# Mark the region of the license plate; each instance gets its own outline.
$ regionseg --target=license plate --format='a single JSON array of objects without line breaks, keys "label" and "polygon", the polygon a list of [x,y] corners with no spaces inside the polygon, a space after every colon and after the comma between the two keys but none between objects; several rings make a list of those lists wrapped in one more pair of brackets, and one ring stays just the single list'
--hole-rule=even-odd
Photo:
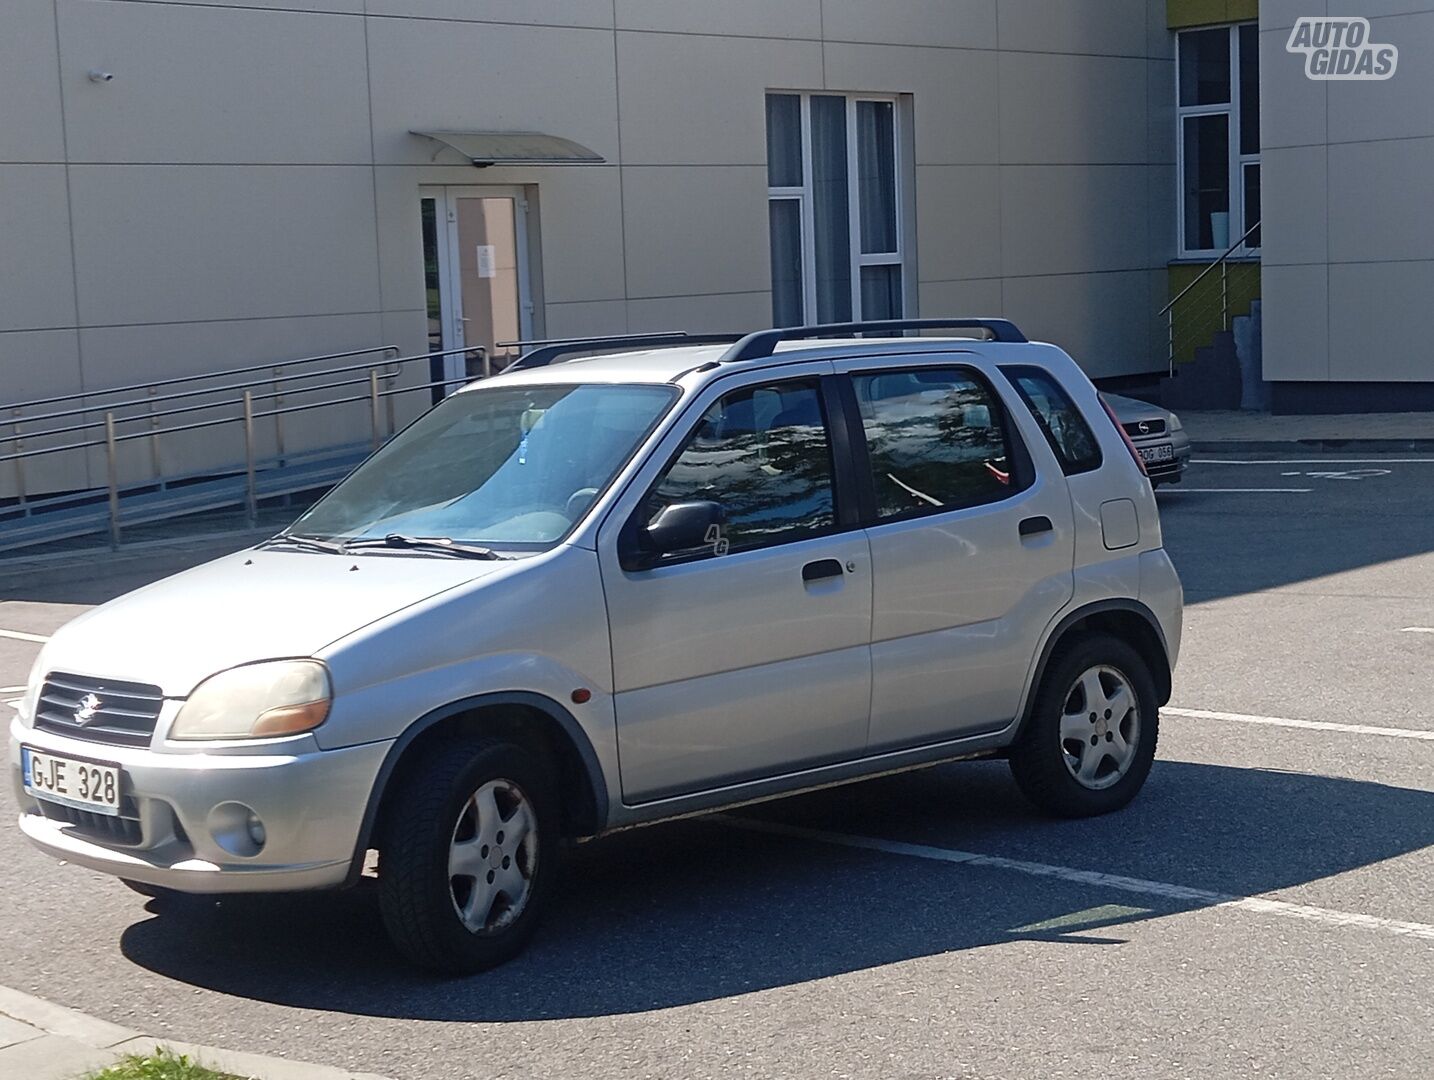
[{"label": "license plate", "polygon": [[120,813],[121,771],[117,766],[54,755],[21,746],[23,788],[34,797],[97,813],[116,816]]},{"label": "license plate", "polygon": [[1139,453],[1142,459],[1148,463],[1164,462],[1173,460],[1173,445],[1169,444],[1159,445],[1139,448]]}]

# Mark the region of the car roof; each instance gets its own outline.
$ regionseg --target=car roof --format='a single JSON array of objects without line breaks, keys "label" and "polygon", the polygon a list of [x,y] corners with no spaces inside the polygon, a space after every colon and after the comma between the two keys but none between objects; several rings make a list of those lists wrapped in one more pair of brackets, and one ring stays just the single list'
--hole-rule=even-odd
[{"label": "car roof", "polygon": [[[582,382],[640,383],[675,383],[684,376],[706,367],[715,376],[719,371],[717,364],[731,346],[717,344],[616,351],[561,359],[545,366],[510,370],[462,387],[467,391],[482,385],[519,385]],[[780,342],[770,356],[721,363],[720,374],[755,370],[790,363],[798,359],[839,359],[852,357],[951,351],[955,349],[986,354],[1008,352],[1013,360],[1017,353],[1028,359],[1033,351],[1053,348],[1042,343],[995,342],[971,337],[905,337],[871,338],[848,337]]]}]

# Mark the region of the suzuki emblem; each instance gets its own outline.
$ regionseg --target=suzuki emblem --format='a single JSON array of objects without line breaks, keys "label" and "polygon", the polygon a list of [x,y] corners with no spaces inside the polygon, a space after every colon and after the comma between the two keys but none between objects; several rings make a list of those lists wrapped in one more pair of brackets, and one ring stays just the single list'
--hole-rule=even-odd
[{"label": "suzuki emblem", "polygon": [[102,700],[93,693],[89,693],[79,701],[78,706],[73,715],[74,722],[82,726],[87,724],[94,719],[102,704]]}]

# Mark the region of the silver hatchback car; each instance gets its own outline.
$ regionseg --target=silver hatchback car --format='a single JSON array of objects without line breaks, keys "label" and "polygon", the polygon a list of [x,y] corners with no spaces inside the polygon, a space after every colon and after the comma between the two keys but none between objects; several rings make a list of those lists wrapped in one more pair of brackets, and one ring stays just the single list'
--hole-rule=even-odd
[{"label": "silver hatchback car", "polygon": [[561,343],[537,348],[504,373],[455,393],[407,428],[277,537],[97,607],[60,630],[41,652],[9,738],[23,834],[54,857],[116,875],[150,896],[345,887],[375,866],[382,918],[397,945],[418,964],[443,971],[478,971],[515,955],[536,928],[566,843],[616,829],[955,759],[1007,757],[1021,789],[1046,812],[1077,817],[1116,810],[1135,796],[1149,773],[1180,640],[1182,596],[1140,457],[1072,359],[998,319],[952,319],[770,330],[719,340],[682,336]]}]

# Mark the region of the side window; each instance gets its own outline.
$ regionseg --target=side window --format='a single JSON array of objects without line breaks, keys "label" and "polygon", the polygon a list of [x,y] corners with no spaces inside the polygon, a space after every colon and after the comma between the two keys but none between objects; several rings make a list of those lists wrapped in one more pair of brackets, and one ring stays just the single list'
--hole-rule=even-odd
[{"label": "side window", "polygon": [[999,404],[984,384],[960,369],[932,369],[854,375],[854,385],[868,446],[879,520],[935,513],[993,502],[1016,492],[1009,445]]},{"label": "side window", "polygon": [[720,505],[723,521],[705,545],[667,554],[667,561],[703,554],[724,554],[813,536],[832,529],[836,523],[832,454],[817,384],[812,380],[747,387],[727,394],[707,410],[675,460],[650,491],[640,512],[643,522],[650,522],[666,507],[679,502],[710,501]]},{"label": "side window", "polygon": [[1002,369],[1030,410],[1067,475],[1095,470],[1102,464],[1102,454],[1092,430],[1068,394],[1048,372],[1036,367],[1010,367]]}]

